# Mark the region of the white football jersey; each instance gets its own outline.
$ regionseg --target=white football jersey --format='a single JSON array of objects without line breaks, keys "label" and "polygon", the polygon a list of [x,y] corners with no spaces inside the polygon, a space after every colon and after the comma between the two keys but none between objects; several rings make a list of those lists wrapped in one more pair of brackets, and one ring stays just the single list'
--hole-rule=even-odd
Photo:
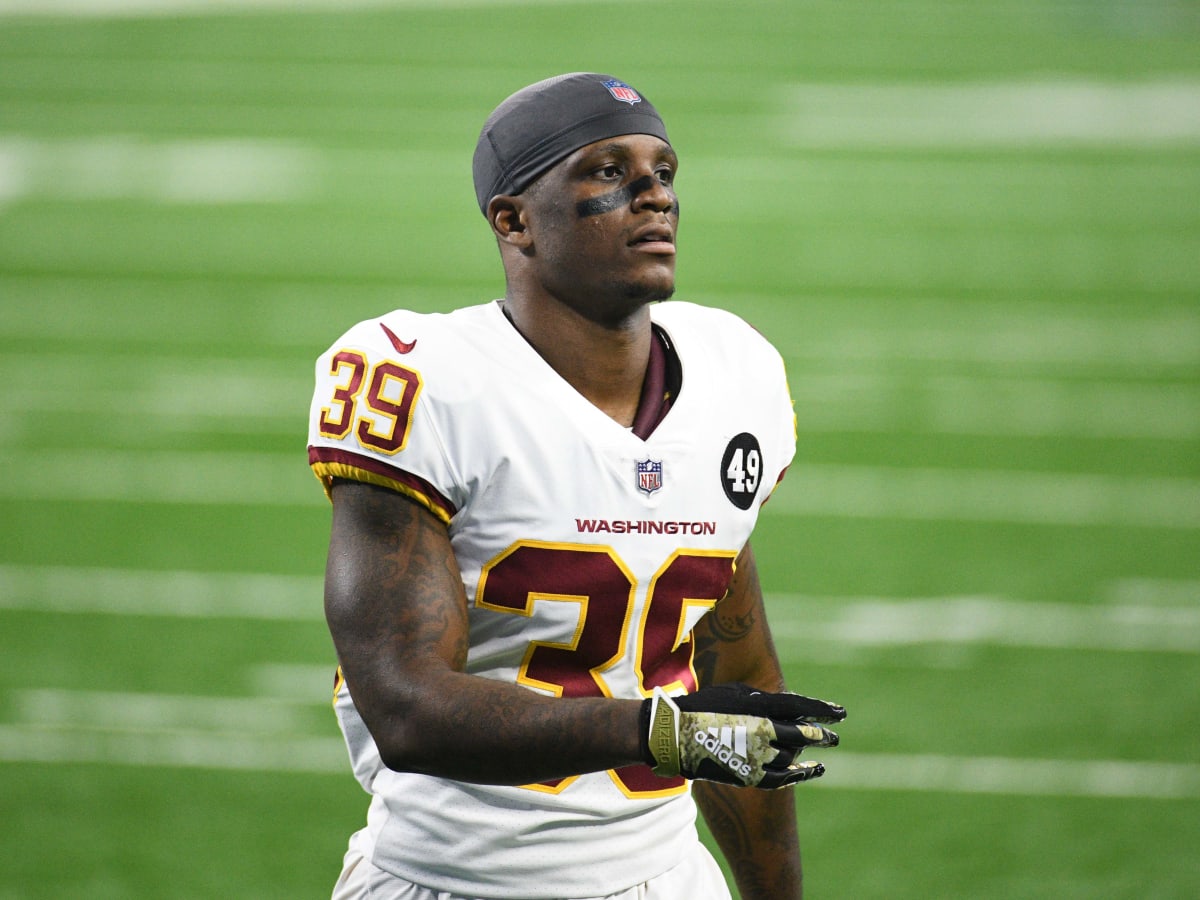
[{"label": "white football jersey", "polygon": [[[356,325],[318,359],[309,435],[309,463],[324,482],[340,477],[387,485],[420,503],[446,523],[471,607],[468,672],[553,696],[645,698],[658,685],[677,695],[695,689],[690,630],[727,591],[735,558],[748,540],[760,509],[795,452],[795,422],[781,357],[763,337],[731,313],[674,301],[653,305],[652,318],[670,339],[682,368],[682,387],[665,418],[645,441],[598,410],[553,371],[512,326],[496,302],[439,315],[397,311]],[[527,899],[601,896],[642,882],[672,867],[696,839],[694,806],[685,780],[657,778],[645,765],[520,787],[478,785],[385,769],[343,683],[334,703],[357,777],[372,797],[367,826],[354,840],[375,865],[418,884],[465,896]]]}]

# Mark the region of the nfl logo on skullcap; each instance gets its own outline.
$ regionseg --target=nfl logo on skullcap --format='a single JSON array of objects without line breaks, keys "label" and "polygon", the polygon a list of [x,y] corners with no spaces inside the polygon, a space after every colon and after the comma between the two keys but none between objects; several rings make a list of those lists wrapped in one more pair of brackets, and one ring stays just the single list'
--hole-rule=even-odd
[{"label": "nfl logo on skullcap", "polygon": [[663,484],[663,462],[647,459],[636,463],[637,471],[637,482],[639,490],[649,495],[662,488]]},{"label": "nfl logo on skullcap", "polygon": [[641,97],[633,88],[621,81],[613,79],[613,80],[604,81],[603,84],[614,98],[632,105],[641,102]]}]

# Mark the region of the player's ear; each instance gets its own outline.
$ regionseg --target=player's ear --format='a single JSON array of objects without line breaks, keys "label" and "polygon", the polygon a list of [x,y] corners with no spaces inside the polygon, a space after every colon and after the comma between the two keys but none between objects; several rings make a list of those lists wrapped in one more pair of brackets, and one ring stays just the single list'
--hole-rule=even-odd
[{"label": "player's ear", "polygon": [[487,209],[488,220],[498,240],[524,250],[530,244],[532,239],[528,228],[527,211],[522,197],[515,195],[497,195],[490,200]]}]

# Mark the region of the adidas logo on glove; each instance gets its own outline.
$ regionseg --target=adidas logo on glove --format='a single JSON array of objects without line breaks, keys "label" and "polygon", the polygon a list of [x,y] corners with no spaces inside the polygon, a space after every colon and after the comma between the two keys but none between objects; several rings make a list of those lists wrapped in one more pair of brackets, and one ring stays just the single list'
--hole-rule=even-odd
[{"label": "adidas logo on glove", "polygon": [[695,732],[694,738],[712,757],[743,778],[748,779],[753,770],[746,760],[747,746],[747,729],[743,726],[727,727],[713,727]]}]

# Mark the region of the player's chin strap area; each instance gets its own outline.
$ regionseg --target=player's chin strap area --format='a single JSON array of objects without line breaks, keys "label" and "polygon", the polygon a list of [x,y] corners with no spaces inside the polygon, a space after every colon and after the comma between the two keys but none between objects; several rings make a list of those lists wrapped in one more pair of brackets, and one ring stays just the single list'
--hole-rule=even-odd
[{"label": "player's chin strap area", "polygon": [[847,712],[839,705],[791,693],[764,693],[739,682],[703,688],[672,700],[660,687],[642,705],[643,754],[657,776],[674,776],[770,789],[783,787],[823,775],[825,767],[817,761],[797,761],[800,750],[810,746],[833,747],[839,743],[838,734],[815,723],[843,721]]}]

